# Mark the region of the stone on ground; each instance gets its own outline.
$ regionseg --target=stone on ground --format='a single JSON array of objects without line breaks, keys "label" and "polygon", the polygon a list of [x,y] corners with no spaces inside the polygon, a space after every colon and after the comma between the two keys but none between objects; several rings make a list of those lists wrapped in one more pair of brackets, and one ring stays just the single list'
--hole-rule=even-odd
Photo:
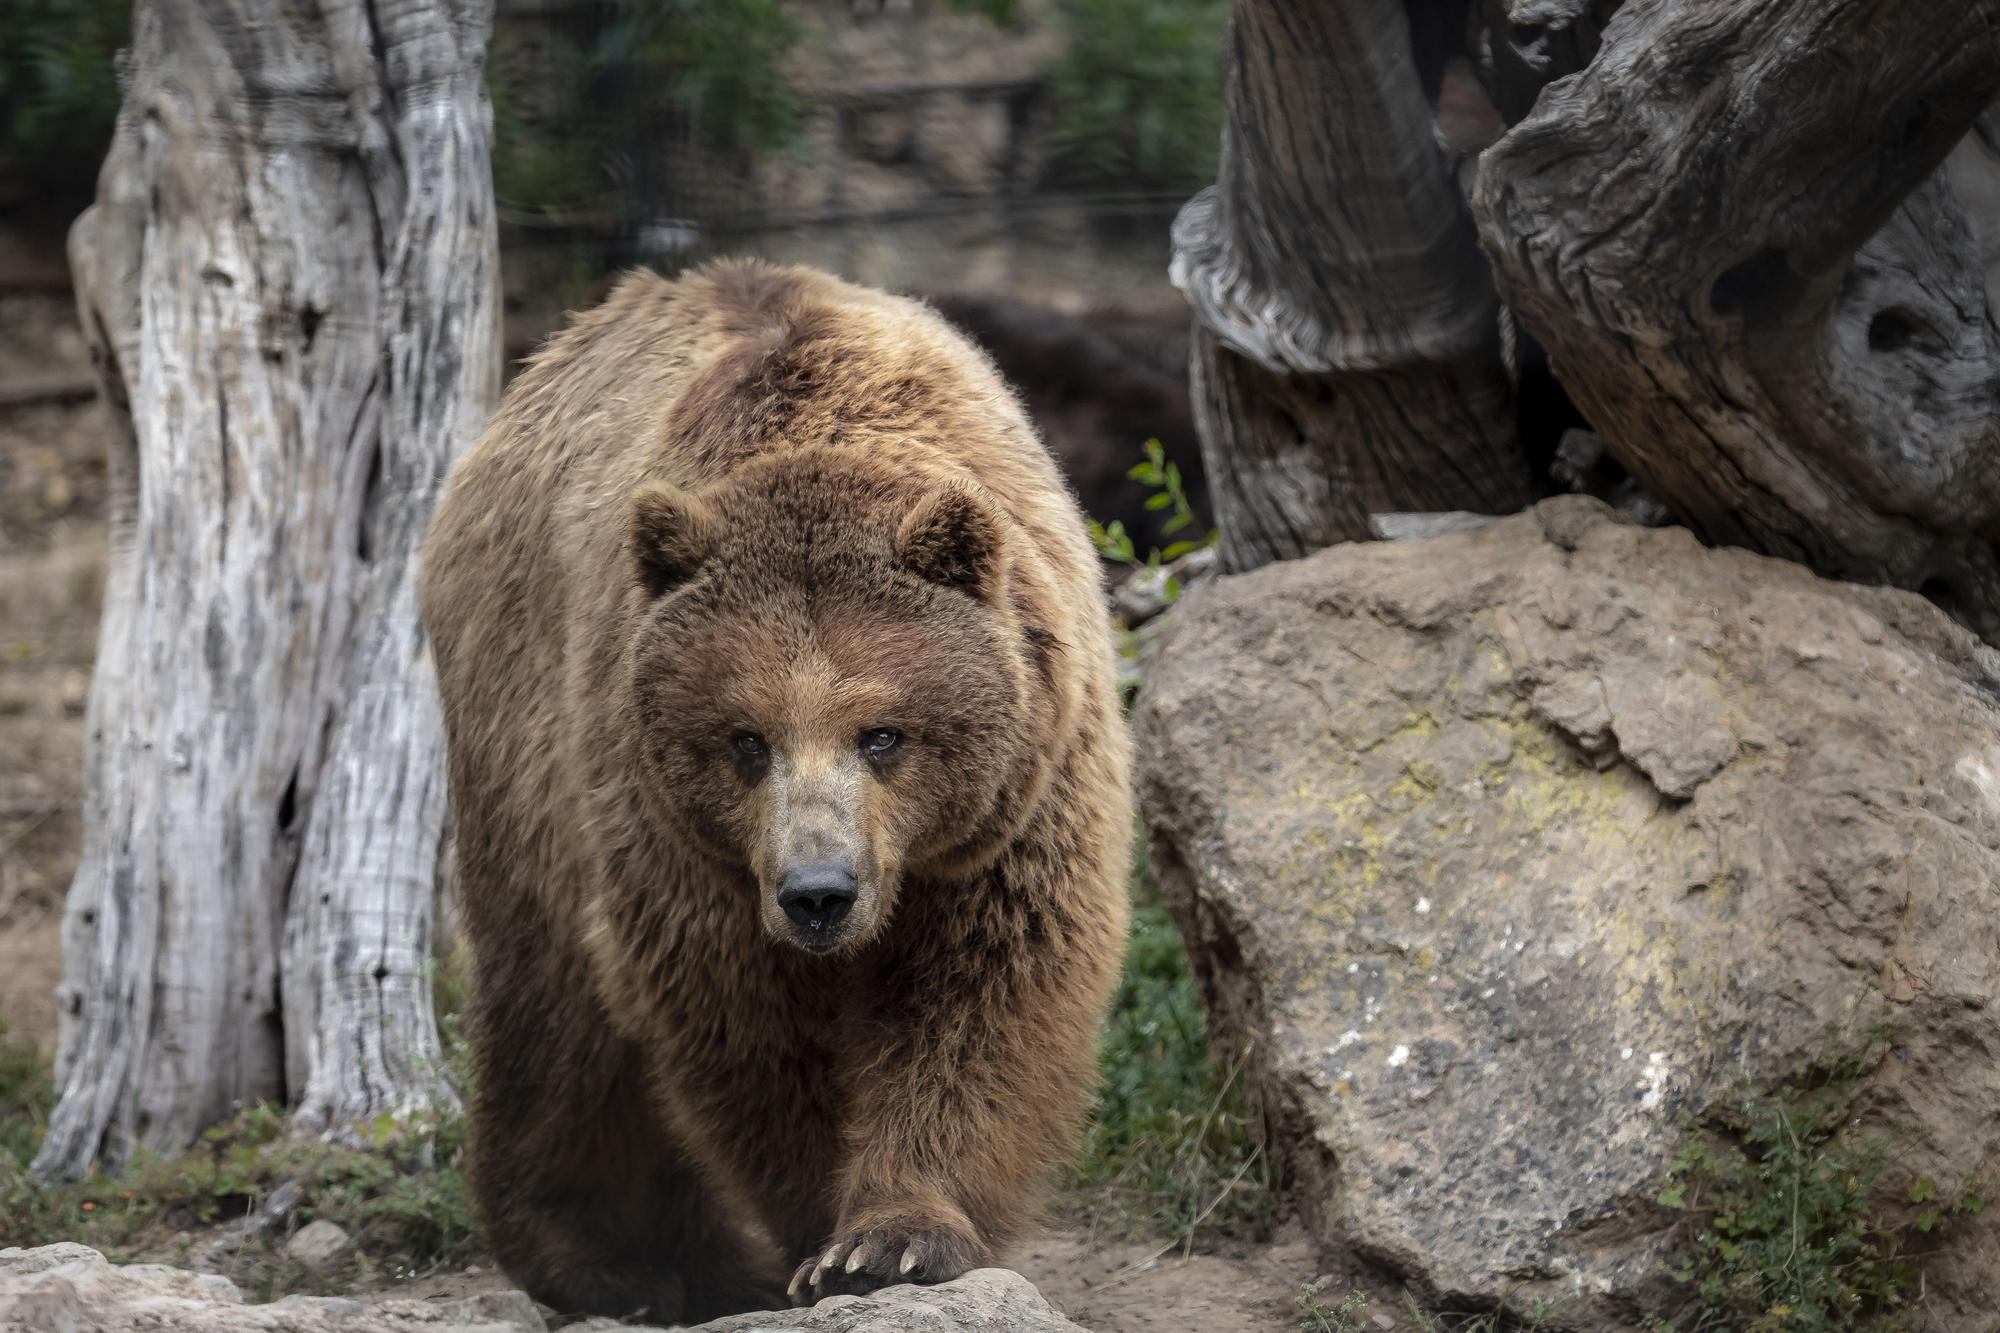
[{"label": "stone on ground", "polygon": [[324,1274],[334,1269],[353,1253],[354,1243],[346,1231],[330,1221],[320,1219],[306,1224],[285,1243],[285,1255],[313,1274]]},{"label": "stone on ground", "polygon": [[[1621,522],[1599,502],[1572,496],[1470,533],[1412,542],[1349,545],[1209,584],[1172,611],[1138,707],[1141,794],[1157,876],[1189,944],[1219,1050],[1247,1049],[1304,1215],[1325,1248],[1360,1251],[1457,1309],[1506,1305],[1556,1328],[1628,1329],[1686,1299],[1661,1273],[1685,1216],[1656,1201],[1687,1125],[1742,1092],[1771,1093],[1863,1048],[1860,1131],[1896,1136],[1882,1191],[1897,1200],[1924,1175],[1950,1190],[2000,1164],[2000,660],[1915,594],[1826,582],[1795,566]],[[1948,1327],[1992,1329],[2000,1258],[2000,1209],[1988,1208],[1925,1245],[1924,1299]]]},{"label": "stone on ground", "polygon": [[[0,1333],[299,1333],[545,1333],[548,1325],[536,1304],[518,1290],[491,1292],[443,1303],[294,1296],[267,1305],[246,1305],[239,1290],[225,1278],[155,1265],[113,1265],[96,1251],[74,1243],[0,1251]],[[897,1286],[866,1299],[834,1296],[811,1309],[735,1316],[700,1326],[703,1333],[799,1330],[815,1333],[1062,1333],[1077,1327],[1052,1310],[1030,1283],[1011,1271],[985,1269],[936,1287]],[[607,1320],[568,1325],[579,1333],[600,1329],[644,1333],[640,1328]]]}]

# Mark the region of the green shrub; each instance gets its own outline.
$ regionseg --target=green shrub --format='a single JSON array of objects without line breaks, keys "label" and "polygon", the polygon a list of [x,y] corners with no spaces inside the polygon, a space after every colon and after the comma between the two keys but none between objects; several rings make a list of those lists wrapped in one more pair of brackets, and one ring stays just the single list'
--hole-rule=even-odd
[{"label": "green shrub", "polygon": [[[1166,458],[1163,447],[1157,438],[1144,442],[1144,459],[1129,469],[1127,475],[1154,490],[1145,503],[1149,511],[1172,510],[1161,529],[1170,536],[1188,529],[1197,519],[1186,493],[1178,465]],[[1100,557],[1136,569],[1159,570],[1163,564],[1218,540],[1219,533],[1211,531],[1199,539],[1181,538],[1164,549],[1153,548],[1142,558],[1120,519],[1106,524],[1087,518],[1088,529]],[[1178,598],[1180,589],[1177,580],[1169,577],[1164,588],[1169,603]]]},{"label": "green shrub", "polygon": [[1900,1221],[1877,1190],[1890,1157],[1890,1140],[1883,1134],[1840,1133],[1853,1119],[1852,1085],[1844,1079],[1809,1088],[1786,1087],[1774,1096],[1745,1098],[1690,1136],[1670,1169],[1670,1180],[1658,1202],[1687,1214],[1692,1233],[1692,1251],[1672,1276],[1692,1288],[1699,1311],[1689,1329],[1750,1333],[1886,1333],[1920,1326],[1920,1266],[1909,1247],[1913,1235],[1936,1235],[1955,1216],[1977,1212],[1983,1204],[1972,1181],[1943,1196],[1929,1178],[1918,1179],[1908,1190],[1915,1217]]},{"label": "green shrub", "polygon": [[[494,166],[497,198],[509,210],[558,216],[587,213],[592,221],[622,223],[630,212],[657,209],[660,201],[646,198],[666,175],[695,170],[695,158],[662,154],[691,147],[745,160],[791,143],[799,127],[802,109],[781,68],[804,31],[779,0],[613,0],[601,9],[603,24],[564,29],[531,70],[509,75],[504,49],[509,33],[497,32],[487,80],[495,118]],[[516,103],[516,79],[531,78],[545,117],[539,122]]]},{"label": "green shrub", "polygon": [[11,1173],[23,1171],[38,1145],[54,1102],[54,1092],[48,1060],[34,1041],[8,1033],[4,1020],[0,1020],[0,1188]]},{"label": "green shrub", "polygon": [[1054,172],[1121,179],[1177,190],[1202,187],[1214,178],[1223,118],[1223,35],[1229,7],[1225,0],[1062,0],[1059,13],[1069,41],[1050,75]]},{"label": "green shrub", "polygon": [[131,0],[9,0],[5,42],[0,44],[0,170],[35,183],[39,194],[87,195],[109,145],[119,101],[115,54],[131,40]]}]

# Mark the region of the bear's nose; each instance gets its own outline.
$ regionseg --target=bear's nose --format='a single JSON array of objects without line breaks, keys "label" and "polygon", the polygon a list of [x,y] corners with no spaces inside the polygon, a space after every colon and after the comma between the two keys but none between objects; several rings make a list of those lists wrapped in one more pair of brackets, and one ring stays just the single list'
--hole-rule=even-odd
[{"label": "bear's nose", "polygon": [[777,897],[778,904],[797,927],[811,935],[825,935],[845,917],[857,896],[857,878],[852,870],[838,863],[818,862],[795,867],[784,874]]}]

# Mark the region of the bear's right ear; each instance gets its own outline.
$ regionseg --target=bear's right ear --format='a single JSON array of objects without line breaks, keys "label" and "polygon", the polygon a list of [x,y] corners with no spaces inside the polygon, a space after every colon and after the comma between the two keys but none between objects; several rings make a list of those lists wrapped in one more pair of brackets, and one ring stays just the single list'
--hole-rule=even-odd
[{"label": "bear's right ear", "polygon": [[637,491],[632,502],[630,533],[631,548],[639,579],[653,597],[662,596],[690,580],[711,552],[716,526],[710,507],[695,495],[662,483],[649,483]]},{"label": "bear's right ear", "polygon": [[986,502],[966,486],[954,485],[936,492],[918,502],[902,522],[896,538],[896,554],[902,566],[929,582],[955,589],[982,600],[992,599],[1001,583],[1004,554],[1000,520]]}]

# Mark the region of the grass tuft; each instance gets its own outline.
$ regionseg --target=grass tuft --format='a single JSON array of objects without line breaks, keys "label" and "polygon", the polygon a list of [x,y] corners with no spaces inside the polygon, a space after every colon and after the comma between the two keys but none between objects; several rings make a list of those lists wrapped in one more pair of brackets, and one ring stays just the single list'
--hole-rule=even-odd
[{"label": "grass tuft", "polygon": [[1093,1230],[1177,1238],[1185,1247],[1198,1226],[1234,1233],[1261,1234],[1269,1225],[1273,1206],[1261,1121],[1248,1096],[1240,1060],[1224,1065],[1210,1057],[1204,1018],[1180,936],[1149,878],[1135,877],[1133,917],[1122,978],[1102,1031],[1099,1086],[1081,1151],[1067,1183]]},{"label": "grass tuft", "polygon": [[[351,1232],[363,1252],[359,1264],[384,1266],[393,1276],[418,1276],[466,1261],[480,1250],[474,1212],[465,1172],[465,1123],[456,1109],[427,1119],[399,1121],[386,1117],[367,1127],[358,1144],[293,1135],[283,1109],[263,1103],[206,1132],[194,1147],[174,1157],[139,1152],[116,1179],[100,1174],[76,1183],[44,1185],[26,1173],[54,1100],[46,1061],[34,1044],[0,1035],[0,1248],[75,1241],[97,1248],[118,1263],[158,1258],[178,1234],[258,1214],[281,1186],[291,1185],[297,1196],[281,1227],[246,1234],[240,1275],[265,1292],[312,1285],[304,1273],[286,1270],[279,1256],[288,1231],[315,1219],[327,1219]],[[454,1018],[444,1023],[448,1070],[462,1092],[470,1064]]]}]

